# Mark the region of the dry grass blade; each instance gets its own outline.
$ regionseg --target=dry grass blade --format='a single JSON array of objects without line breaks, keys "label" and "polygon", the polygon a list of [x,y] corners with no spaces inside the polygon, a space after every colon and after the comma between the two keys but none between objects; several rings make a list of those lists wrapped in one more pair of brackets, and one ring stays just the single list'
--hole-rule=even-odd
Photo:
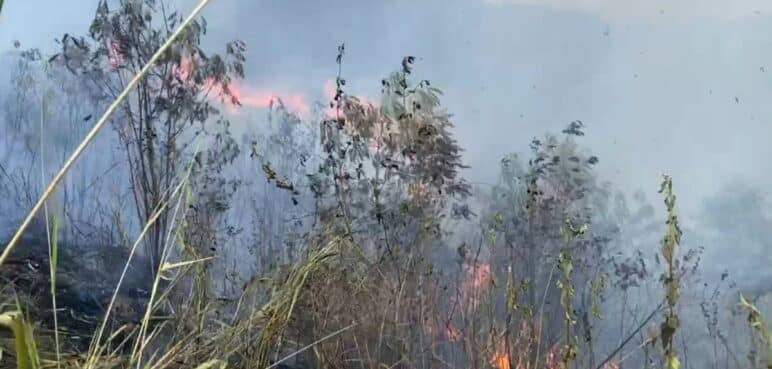
[{"label": "dry grass blade", "polygon": [[347,326],[327,335],[327,336],[321,338],[293,353],[288,355],[272,364],[265,369],[271,369],[275,367],[297,355],[313,347],[322,342],[339,335],[348,330],[356,326],[359,323],[352,323],[351,325]]},{"label": "dry grass blade", "polygon": [[2,266],[21,237],[35,216],[40,210],[69,170],[110,117],[138,83],[141,79],[145,77],[151,68],[202,10],[210,0],[201,0],[197,6],[176,30],[156,52],[138,74],[128,83],[124,89],[86,136],[53,179],[40,198],[18,229],[0,256],[0,266]]},{"label": "dry grass blade", "polygon": [[[57,368],[60,368],[61,356],[56,296],[56,271],[58,260],[58,229],[59,221],[57,216],[50,218],[48,205],[44,205],[44,214],[48,246],[50,285],[54,327],[55,346],[57,362]],[[46,97],[44,94],[41,98],[40,131],[40,158],[41,180],[41,186],[45,185],[45,171],[44,148],[46,147],[44,143],[44,125],[46,114]]]},{"label": "dry grass blade", "polygon": [[162,274],[176,269],[204,262],[215,259],[215,257],[204,257],[206,258],[201,258],[194,260],[172,263],[168,262],[164,262],[159,271],[161,274],[161,278],[167,280],[173,280],[174,278]]}]

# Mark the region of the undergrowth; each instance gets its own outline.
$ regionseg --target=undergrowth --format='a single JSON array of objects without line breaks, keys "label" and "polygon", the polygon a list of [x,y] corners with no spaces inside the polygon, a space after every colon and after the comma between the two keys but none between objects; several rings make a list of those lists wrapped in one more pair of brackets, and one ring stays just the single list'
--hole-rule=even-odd
[{"label": "undergrowth", "polygon": [[[572,121],[561,134],[532,140],[527,162],[514,154],[502,159],[500,180],[489,193],[481,194],[462,178],[462,149],[453,135],[453,117],[440,104],[441,91],[426,80],[414,80],[415,56],[405,56],[399,68],[381,81],[382,99],[378,104],[348,94],[343,71],[344,44],[338,47],[333,100],[312,129],[303,130],[301,123],[279,100],[270,112],[281,117],[276,133],[252,138],[248,166],[258,167],[267,181],[259,192],[249,192],[242,177],[229,177],[241,152],[227,121],[206,95],[213,91],[227,108],[241,105],[233,82],[244,76],[245,46],[240,40],[227,44],[225,56],[209,55],[199,47],[207,22],[193,19],[206,0],[186,19],[151,0],[121,2],[117,12],[101,2],[88,40],[64,35],[62,53],[49,59],[104,95],[114,96],[101,118],[49,184],[0,257],[2,309],[0,324],[6,331],[0,365],[22,369],[55,368],[252,368],[267,369],[290,366],[328,368],[615,369],[635,365],[673,369],[688,367],[683,305],[698,269],[700,252],[682,248],[672,180],[666,175],[659,191],[665,195],[665,234],[653,267],[644,252],[626,245],[620,230],[641,226],[649,236],[660,224],[643,208],[639,218],[626,213],[624,198],[599,181],[594,168],[599,159],[577,143],[585,133],[582,121]],[[78,268],[88,257],[61,248],[61,231],[68,219],[58,205],[57,186],[98,131],[122,106],[124,115],[115,129],[126,158],[139,235],[125,244],[129,254],[106,301],[96,301],[104,315],[84,323],[89,329],[77,329],[64,323],[80,322],[59,294],[94,296],[93,285],[71,283],[68,268]],[[123,289],[143,246],[150,266],[148,301],[133,312],[123,304],[137,301]],[[752,366],[772,368],[772,340],[758,308],[741,296],[754,337],[765,349],[764,360],[752,354]],[[231,217],[246,217],[248,205],[267,210],[254,225],[256,246],[233,247],[241,230],[229,223]],[[47,256],[24,254],[33,242],[21,238],[42,208],[45,216]],[[232,245],[234,263],[259,250],[269,250],[255,257],[260,267],[246,279],[223,266],[222,249]],[[649,288],[651,269],[659,268],[659,255],[664,259],[661,295]],[[281,227],[267,219],[288,213],[296,227]],[[618,327],[600,306],[622,306]],[[709,324],[714,345],[724,341],[727,357],[733,355],[715,324]],[[72,50],[87,54],[90,65],[71,66]],[[648,294],[635,309],[628,309],[633,291]],[[114,232],[125,236],[122,212],[116,211]],[[29,286],[42,286],[51,294],[42,301]],[[85,334],[86,349],[71,342]],[[43,313],[53,314],[53,324],[44,324]],[[30,52],[29,62],[42,62],[40,55]],[[658,328],[650,323],[662,314],[664,321]],[[649,353],[661,341],[662,355]],[[277,199],[290,200],[292,205],[276,206]],[[45,261],[46,273],[38,273],[40,259]],[[613,329],[613,339],[599,338]]]}]

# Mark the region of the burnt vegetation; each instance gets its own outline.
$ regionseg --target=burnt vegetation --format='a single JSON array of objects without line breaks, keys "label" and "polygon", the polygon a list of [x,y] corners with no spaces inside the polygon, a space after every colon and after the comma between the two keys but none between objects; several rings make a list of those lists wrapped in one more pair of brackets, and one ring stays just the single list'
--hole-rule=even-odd
[{"label": "burnt vegetation", "polygon": [[[395,71],[380,81],[381,96],[377,103],[347,93],[346,46],[342,43],[329,63],[335,67],[333,99],[320,103],[312,117],[302,118],[278,99],[270,103],[267,118],[248,118],[251,129],[237,128],[233,112],[242,108],[236,83],[244,78],[247,45],[237,40],[226,44],[219,55],[203,49],[207,20],[195,19],[137,84],[53,196],[0,269],[2,305],[2,367],[146,368],[472,368],[476,369],[575,368],[772,368],[772,341],[762,313],[769,286],[736,285],[748,276],[703,272],[701,236],[678,224],[676,193],[689,179],[662,177],[663,206],[655,207],[640,193],[630,197],[599,176],[597,169],[604,162],[582,142],[592,127],[576,119],[563,130],[536,138],[513,137],[513,153],[497,160],[499,178],[491,186],[474,186],[465,179],[463,150],[454,134],[455,117],[442,104],[442,91],[421,76],[419,59],[411,55],[395,61]],[[10,233],[78,142],[185,19],[158,0],[101,1],[86,35],[65,34],[57,40],[60,50],[49,56],[15,43],[9,84],[3,88],[0,157],[0,210]],[[759,269],[769,265],[763,246],[771,238],[772,220],[764,211],[765,200],[752,189],[736,186],[706,203],[707,211],[753,214],[737,222],[759,248]],[[709,215],[701,222],[720,232],[730,226]]]}]

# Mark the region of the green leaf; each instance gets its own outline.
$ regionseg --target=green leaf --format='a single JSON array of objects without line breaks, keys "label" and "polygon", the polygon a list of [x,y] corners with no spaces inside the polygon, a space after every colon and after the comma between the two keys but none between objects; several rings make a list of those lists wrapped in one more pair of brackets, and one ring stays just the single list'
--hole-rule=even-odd
[{"label": "green leaf", "polygon": [[677,356],[670,356],[667,361],[666,365],[666,369],[680,369],[680,361]]}]

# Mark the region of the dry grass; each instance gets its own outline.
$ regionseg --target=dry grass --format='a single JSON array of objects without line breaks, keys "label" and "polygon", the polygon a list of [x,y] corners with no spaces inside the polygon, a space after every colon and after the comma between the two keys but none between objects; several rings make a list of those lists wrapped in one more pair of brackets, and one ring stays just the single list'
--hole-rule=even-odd
[{"label": "dry grass", "polygon": [[[35,331],[34,319],[24,315],[24,296],[3,295],[16,301],[4,304],[0,324],[12,332],[13,341],[0,341],[19,369],[58,368],[101,369],[124,368],[164,369],[169,368],[249,368],[270,369],[302,355],[319,367],[380,369],[405,368],[454,368],[464,362],[470,368],[523,369],[576,367],[580,351],[574,333],[571,240],[584,232],[573,228],[559,263],[564,273],[561,282],[565,313],[564,352],[542,341],[542,320],[546,290],[540,306],[521,306],[516,296],[520,287],[509,276],[504,284],[496,281],[497,271],[477,258],[462,261],[456,276],[436,276],[427,249],[398,253],[388,260],[370,260],[364,247],[355,243],[345,227],[317,232],[304,244],[307,254],[276,275],[257,278],[245,285],[240,297],[232,306],[232,317],[225,317],[224,306],[213,303],[206,294],[210,281],[203,265],[210,261],[186,243],[184,217],[190,168],[145,225],[132,246],[130,256],[134,254],[160,213],[171,210],[176,227],[168,230],[160,271],[154,278],[150,300],[139,324],[127,324],[111,329],[108,323],[115,309],[120,286],[128,272],[128,260],[87,352],[79,352],[66,345],[68,332],[55,321],[53,332]],[[203,0],[106,111],[46,189],[0,257],[0,269],[37,213],[43,208],[56,187],[97,132],[141,78],[208,1]],[[667,184],[669,227],[663,251],[669,265],[668,319],[675,319],[678,283],[673,263],[680,233],[671,204],[674,200],[669,180]],[[56,307],[57,220],[50,227],[51,297]],[[743,299],[743,306],[750,311],[752,326],[768,346],[771,338],[758,310]],[[678,369],[678,362],[669,339],[665,346],[668,369]],[[184,261],[170,262],[172,244],[181,247]],[[615,368],[611,356],[600,363],[599,368]],[[166,310],[173,312],[170,319],[159,321],[155,318]],[[456,278],[455,284],[444,280]]]}]

